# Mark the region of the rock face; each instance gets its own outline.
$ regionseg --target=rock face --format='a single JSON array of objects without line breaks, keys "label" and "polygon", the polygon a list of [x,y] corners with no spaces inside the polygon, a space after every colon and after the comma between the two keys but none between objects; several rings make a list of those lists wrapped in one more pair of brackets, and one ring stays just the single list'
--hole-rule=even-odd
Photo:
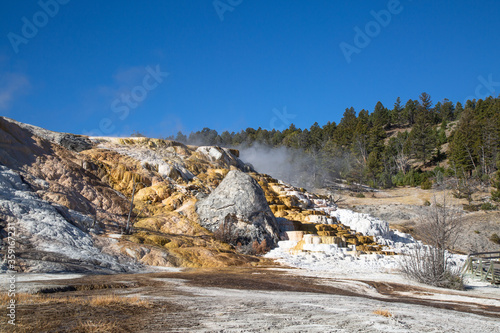
[{"label": "rock face", "polygon": [[216,231],[225,220],[232,224],[230,228],[234,236],[231,243],[240,243],[244,245],[251,243],[256,240],[260,243],[265,239],[268,245],[272,246],[279,240],[279,229],[275,218],[267,203],[263,190],[255,180],[247,174],[238,170],[231,170],[215,190],[206,198],[197,204],[197,212],[200,218],[200,224],[204,227],[212,231]]},{"label": "rock face", "polygon": [[[21,272],[134,272],[144,268],[141,264],[150,265],[194,267],[222,267],[246,264],[260,260],[239,253],[229,245],[214,239],[212,233],[198,224],[199,217],[195,210],[196,196],[205,196],[218,186],[230,169],[245,166],[237,157],[237,151],[218,148],[196,151],[198,147],[185,145],[174,141],[149,138],[118,138],[90,137],[54,132],[0,116],[0,250],[0,274],[8,268],[5,248],[8,241],[7,227],[16,226],[16,271]],[[116,235],[123,231],[127,223],[133,189],[136,188],[130,224],[134,227],[131,234]]]},{"label": "rock face", "polygon": [[21,123],[10,118],[2,117],[5,120],[11,123],[15,124],[24,129],[39,137],[51,142],[62,146],[72,151],[76,152],[80,152],[92,148],[93,144],[89,138],[85,136],[72,134],[68,133],[60,133],[51,131],[35,126],[27,124]]},{"label": "rock face", "polygon": [[[72,224],[61,215],[57,207],[39,198],[22,179],[17,172],[0,165],[0,227],[5,237],[6,222],[10,222],[15,231],[17,268],[23,271],[48,272],[61,272],[65,271],[82,272],[99,272],[104,273],[133,271],[139,269],[138,265],[129,261],[122,265],[117,258],[101,252],[94,244],[93,238],[85,231],[85,227],[91,225],[92,221],[85,220],[85,216],[73,211],[68,211],[70,217],[78,223]],[[7,269],[6,260],[0,264],[0,271]],[[0,245],[5,246],[4,242],[0,239]],[[77,221],[79,216],[83,220]]]},{"label": "rock face", "polygon": [[213,146],[201,146],[197,148],[196,153],[198,153],[201,158],[212,163],[214,163],[224,168],[228,168],[231,166],[237,167],[238,169],[248,171],[254,171],[252,166],[244,164],[238,157],[239,155],[239,151],[232,149]]}]

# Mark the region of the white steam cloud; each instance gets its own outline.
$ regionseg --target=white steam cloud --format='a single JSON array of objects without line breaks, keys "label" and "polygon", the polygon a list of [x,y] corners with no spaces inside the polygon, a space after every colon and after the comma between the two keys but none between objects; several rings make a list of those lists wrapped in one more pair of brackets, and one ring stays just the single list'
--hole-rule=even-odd
[{"label": "white steam cloud", "polygon": [[321,180],[322,176],[316,164],[315,160],[311,155],[306,153],[301,150],[284,147],[271,147],[259,144],[255,144],[250,147],[237,147],[240,152],[240,158],[243,162],[251,164],[257,172],[267,174],[279,180],[281,180],[296,186],[308,188],[316,186],[321,186]]}]

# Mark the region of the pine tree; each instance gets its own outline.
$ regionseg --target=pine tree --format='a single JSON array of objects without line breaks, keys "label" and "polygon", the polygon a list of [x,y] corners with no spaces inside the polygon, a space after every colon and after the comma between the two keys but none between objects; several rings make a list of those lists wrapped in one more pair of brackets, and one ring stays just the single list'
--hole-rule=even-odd
[{"label": "pine tree", "polygon": [[353,107],[346,109],[340,122],[334,134],[334,138],[337,143],[341,146],[345,147],[349,147],[352,143],[353,137],[357,123],[356,113]]},{"label": "pine tree", "polygon": [[464,109],[463,108],[462,104],[459,102],[457,102],[455,107],[454,118],[456,120],[460,119],[461,116]]},{"label": "pine tree", "polygon": [[459,121],[452,135],[452,138],[450,144],[450,160],[453,164],[459,177],[464,171],[471,175],[472,171],[476,169],[478,164],[477,148],[478,129],[472,108],[466,108],[462,113]]},{"label": "pine tree", "polygon": [[175,142],[176,141],[180,142],[185,143],[187,142],[187,138],[186,135],[185,135],[180,131],[179,131],[176,136],[175,138]]},{"label": "pine tree", "polygon": [[493,187],[496,188],[491,192],[492,196],[492,200],[497,201],[495,202],[500,202],[500,158],[497,162],[497,168],[499,169],[496,174],[496,178],[493,183]]},{"label": "pine tree", "polygon": [[447,99],[444,99],[443,103],[440,109],[440,113],[441,121],[451,121],[455,120],[455,108],[452,102]]},{"label": "pine tree", "polygon": [[414,156],[425,164],[431,156],[433,151],[436,146],[437,136],[436,131],[433,126],[434,124],[434,115],[432,112],[432,103],[428,94],[422,93],[420,97],[421,102],[416,109],[415,122],[410,134],[411,144],[412,142]]},{"label": "pine tree", "polygon": [[315,151],[319,151],[320,147],[322,146],[323,140],[322,130],[318,123],[316,121],[310,128],[309,132],[310,134],[310,150]]},{"label": "pine tree", "polygon": [[411,126],[415,123],[415,117],[417,110],[418,101],[416,100],[410,100],[412,99],[408,100],[403,111],[403,116],[406,122]]},{"label": "pine tree", "polygon": [[376,105],[373,114],[372,113],[373,118],[373,122],[374,126],[379,126],[383,128],[386,128],[390,126],[390,119],[388,110],[384,107],[382,103],[379,100]]},{"label": "pine tree", "polygon": [[393,109],[390,113],[390,115],[391,123],[394,124],[398,126],[402,126],[404,122],[403,119],[403,109],[404,109],[401,104],[401,100],[398,96],[397,99],[394,105]]}]

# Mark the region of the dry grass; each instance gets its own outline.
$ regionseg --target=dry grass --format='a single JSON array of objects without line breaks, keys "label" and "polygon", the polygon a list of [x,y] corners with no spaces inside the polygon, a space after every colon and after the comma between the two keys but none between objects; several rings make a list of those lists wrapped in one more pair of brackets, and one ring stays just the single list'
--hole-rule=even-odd
[{"label": "dry grass", "polygon": [[100,320],[102,321],[96,321],[88,320],[86,321],[80,321],[77,326],[73,328],[73,332],[92,333],[102,333],[117,332],[121,332],[120,328],[115,322],[107,321]]},{"label": "dry grass", "polygon": [[124,304],[128,305],[131,304],[143,307],[150,307],[150,302],[141,299],[139,296],[127,297],[118,296],[114,294],[110,294],[112,295],[97,296],[90,298],[86,300],[86,304],[90,306],[97,307],[103,307],[115,305]]},{"label": "dry grass", "polygon": [[[40,295],[36,295],[27,293],[16,293],[16,294],[14,298],[16,302],[16,304],[33,304],[46,303],[51,301],[48,297]],[[0,307],[2,307],[7,306],[11,299],[11,297],[9,297],[7,293],[1,293],[0,296]]]},{"label": "dry grass", "polygon": [[379,315],[389,318],[393,317],[393,314],[387,310],[379,309],[375,310],[374,309],[373,313]]},{"label": "dry grass", "polygon": [[[134,325],[133,321],[122,319],[129,318],[131,313],[143,313],[151,310],[152,303],[137,296],[118,295],[113,293],[104,295],[86,296],[58,296],[59,292],[52,295],[18,293],[16,297],[16,325],[12,327],[12,332],[59,332],[66,331],[86,333],[91,332],[132,332],[131,325]],[[0,307],[4,307],[11,299],[5,293],[0,295]],[[0,318],[0,332],[3,332],[2,327],[6,327],[8,318]]]},{"label": "dry grass", "polygon": [[[87,297],[55,297],[43,295],[24,293],[17,293],[15,297],[16,305],[35,304],[58,303],[70,303],[93,307],[103,307],[117,305],[134,305],[142,307],[148,307],[151,305],[149,301],[141,299],[139,296],[126,297],[128,296],[119,296],[115,294],[111,294],[99,296]],[[7,306],[11,299],[6,293],[0,294],[0,306],[2,307]]]},{"label": "dry grass", "polygon": [[[421,188],[409,187],[399,187],[390,189],[377,191],[374,198],[370,193],[365,193],[365,198],[358,198],[354,196],[345,195],[345,200],[342,205],[352,206],[355,205],[378,205],[382,204],[384,205],[395,204],[414,205],[421,206],[427,201],[431,201],[433,195],[437,195],[439,197],[443,195],[445,191],[427,190],[422,190]],[[491,187],[485,192],[478,192],[474,194],[474,198],[477,202],[484,198],[490,196]],[[450,205],[462,207],[463,204],[467,203],[467,199],[459,199],[452,197],[449,201]]]}]

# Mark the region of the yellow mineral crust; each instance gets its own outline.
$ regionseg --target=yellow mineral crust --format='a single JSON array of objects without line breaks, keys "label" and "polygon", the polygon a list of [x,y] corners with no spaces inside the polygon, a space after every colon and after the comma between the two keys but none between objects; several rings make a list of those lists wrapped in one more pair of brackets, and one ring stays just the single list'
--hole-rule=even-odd
[{"label": "yellow mineral crust", "polygon": [[[325,244],[335,244],[340,247],[345,247],[348,245],[355,245],[357,250],[366,253],[381,253],[382,246],[377,244],[372,236],[365,236],[357,234],[348,227],[322,211],[302,208],[298,198],[290,193],[298,192],[305,193],[305,190],[301,188],[292,188],[287,185],[279,183],[267,175],[252,175],[259,183],[265,192],[266,198],[274,215],[278,218],[285,218],[290,221],[293,221],[294,231],[287,231],[286,233],[289,240],[299,241],[297,245],[291,250],[292,254],[303,250],[304,243],[303,238],[305,235],[320,236],[313,241]],[[329,217],[334,224],[318,223],[324,220]],[[313,194],[312,199],[328,199],[324,196],[314,196]]]}]

